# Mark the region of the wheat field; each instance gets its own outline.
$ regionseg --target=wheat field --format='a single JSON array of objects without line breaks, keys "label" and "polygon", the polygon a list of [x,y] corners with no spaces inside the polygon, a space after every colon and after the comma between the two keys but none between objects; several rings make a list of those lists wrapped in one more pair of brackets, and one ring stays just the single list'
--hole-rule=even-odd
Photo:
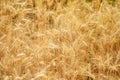
[{"label": "wheat field", "polygon": [[120,80],[120,0],[0,0],[0,80]]}]

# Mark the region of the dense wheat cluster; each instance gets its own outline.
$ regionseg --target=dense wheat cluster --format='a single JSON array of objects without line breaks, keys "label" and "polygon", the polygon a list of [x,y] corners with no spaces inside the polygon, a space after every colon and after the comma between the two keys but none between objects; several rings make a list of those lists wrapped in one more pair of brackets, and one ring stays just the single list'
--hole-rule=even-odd
[{"label": "dense wheat cluster", "polygon": [[0,0],[0,80],[120,80],[120,0]]}]

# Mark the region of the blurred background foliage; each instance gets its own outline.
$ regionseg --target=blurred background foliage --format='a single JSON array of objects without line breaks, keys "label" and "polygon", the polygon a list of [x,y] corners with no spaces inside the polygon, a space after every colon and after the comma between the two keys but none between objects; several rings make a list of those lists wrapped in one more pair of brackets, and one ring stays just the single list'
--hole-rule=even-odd
[{"label": "blurred background foliage", "polygon": [[[41,7],[47,8],[47,9],[56,9],[56,8],[63,8],[64,6],[68,6],[71,7],[73,5],[74,7],[75,3],[79,3],[82,2],[82,0],[32,0],[35,4],[41,8]],[[102,3],[104,0],[85,0],[86,2],[88,2],[88,3],[97,2],[97,5],[100,5],[100,3]],[[115,6],[116,1],[118,3],[119,1],[116,0],[105,0],[105,1],[107,1],[109,4],[111,4],[112,6]],[[95,3],[96,4],[96,3]],[[99,4],[98,3],[99,3]]]}]

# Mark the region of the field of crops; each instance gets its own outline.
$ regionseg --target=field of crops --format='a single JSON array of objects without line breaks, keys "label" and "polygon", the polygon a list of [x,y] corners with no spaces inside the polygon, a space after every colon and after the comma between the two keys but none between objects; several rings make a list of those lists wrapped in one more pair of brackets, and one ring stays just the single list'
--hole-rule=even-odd
[{"label": "field of crops", "polygon": [[0,0],[0,80],[120,80],[120,0]]}]

